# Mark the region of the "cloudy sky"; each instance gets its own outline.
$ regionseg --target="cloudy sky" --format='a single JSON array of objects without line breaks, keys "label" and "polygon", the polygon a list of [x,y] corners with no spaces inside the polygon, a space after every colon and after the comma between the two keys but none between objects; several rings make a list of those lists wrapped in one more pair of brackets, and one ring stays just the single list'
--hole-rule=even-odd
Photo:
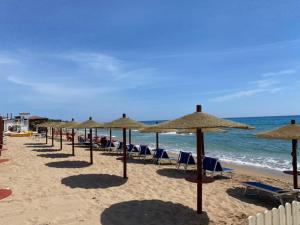
[{"label": "cloudy sky", "polygon": [[41,115],[55,118],[83,120],[91,116],[101,121],[108,121],[126,113],[134,119],[142,120],[170,119],[195,111],[195,104],[203,104],[203,111],[223,117],[278,115],[300,115],[300,1],[258,0],[249,1],[233,0],[224,1],[206,0],[201,1],[153,0],[149,1],[139,0],[112,0],[108,1],[94,0],[28,1],[0,0],[0,91],[1,99],[0,114],[15,113],[26,111],[36,115]]}]

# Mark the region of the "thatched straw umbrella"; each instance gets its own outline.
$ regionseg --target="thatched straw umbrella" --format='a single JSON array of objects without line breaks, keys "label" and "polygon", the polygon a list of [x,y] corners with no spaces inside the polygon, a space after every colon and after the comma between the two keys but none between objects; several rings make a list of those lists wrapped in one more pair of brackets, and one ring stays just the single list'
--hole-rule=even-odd
[{"label": "thatched straw umbrella", "polygon": [[297,150],[298,140],[300,140],[300,126],[296,124],[296,120],[291,120],[291,124],[283,126],[283,127],[273,130],[256,134],[257,136],[265,138],[278,139],[287,140],[291,140],[292,142],[292,154],[291,152],[292,157],[293,175],[293,179],[294,189],[298,189],[298,181],[297,160]]},{"label": "thatched straw umbrella", "polygon": [[45,136],[46,140],[46,144],[48,144],[48,124],[49,126],[50,122],[44,122],[42,123],[37,125],[37,127],[42,127],[46,129],[46,138]]},{"label": "thatched straw umbrella", "polygon": [[62,132],[62,126],[66,123],[64,122],[57,122],[51,125],[53,129],[54,128],[59,129],[60,133],[60,150],[62,150],[62,135],[63,137]]},{"label": "thatched straw umbrella", "polygon": [[104,124],[97,122],[91,119],[93,118],[91,117],[88,118],[90,119],[86,121],[81,123],[76,126],[75,126],[71,128],[80,129],[90,129],[90,163],[93,164],[93,144],[92,129],[95,128],[103,128],[104,126]]},{"label": "thatched straw umbrella", "polygon": [[60,128],[71,128],[72,130],[72,154],[74,157],[75,153],[74,140],[75,132],[74,134],[74,129],[73,127],[78,125],[80,124],[79,122],[75,122],[73,117],[72,120],[61,125]]},{"label": "thatched straw umbrella", "polygon": [[174,120],[156,125],[155,124],[156,128],[163,129],[196,129],[197,149],[197,180],[196,178],[197,186],[197,212],[202,214],[202,182],[211,182],[211,179],[203,179],[202,169],[203,169],[202,163],[203,151],[204,142],[203,133],[203,128],[216,128],[220,127],[220,128],[224,127],[246,129],[251,128],[247,125],[222,119],[216,117],[202,112],[202,109],[200,105],[197,105],[196,112],[192,113]]},{"label": "thatched straw umbrella", "polygon": [[145,124],[138,122],[127,117],[126,118],[126,114],[122,114],[124,115],[120,118],[111,122],[105,124],[105,128],[122,129],[123,131],[123,178],[127,179],[127,155],[126,136],[126,129],[138,129],[145,128],[146,126]]},{"label": "thatched straw umbrella", "polygon": [[[156,149],[160,148],[159,147],[159,133],[162,133],[175,132],[179,134],[183,134],[196,133],[196,129],[160,129],[155,125],[153,125],[146,128],[140,130],[141,133],[156,133]],[[204,128],[203,131],[203,133],[217,133],[226,132],[225,130],[218,128]],[[203,145],[203,149],[204,151],[204,147]],[[158,124],[158,122],[155,123]],[[204,155],[204,152],[203,153]]]},{"label": "thatched straw umbrella", "polygon": [[51,145],[53,148],[54,144],[54,127],[55,129],[57,125],[58,126],[62,124],[62,122],[53,121],[51,122],[47,122],[37,125],[40,127],[45,127],[46,129],[46,144],[47,142],[47,134],[48,128],[51,128],[52,138],[52,145]]}]

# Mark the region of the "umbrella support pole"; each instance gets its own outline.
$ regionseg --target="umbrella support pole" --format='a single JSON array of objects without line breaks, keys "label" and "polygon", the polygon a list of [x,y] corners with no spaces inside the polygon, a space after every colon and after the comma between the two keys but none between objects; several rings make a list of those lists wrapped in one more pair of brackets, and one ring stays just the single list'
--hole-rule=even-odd
[{"label": "umbrella support pole", "polygon": [[46,128],[46,144],[48,144],[48,128]]},{"label": "umbrella support pole", "polygon": [[74,137],[75,139],[74,135],[75,137],[74,130],[75,129],[72,129],[72,155],[75,156],[74,145]]},{"label": "umbrella support pole", "polygon": [[197,212],[198,214],[202,214],[203,213],[202,204],[202,180],[203,176],[202,169],[202,162],[203,144],[204,140],[203,138],[203,134],[201,129],[197,129]]},{"label": "umbrella support pole", "polygon": [[60,150],[62,150],[62,128],[60,128]]},{"label": "umbrella support pole", "polygon": [[298,189],[298,180],[297,163],[297,147],[298,143],[297,140],[292,140],[292,156],[293,172],[293,179],[294,189]]},{"label": "umbrella support pole", "polygon": [[52,134],[52,147],[54,147],[54,128],[51,128]]},{"label": "umbrella support pole", "polygon": [[123,128],[123,178],[126,179],[127,177],[127,153],[126,138],[126,130],[127,129]]},{"label": "umbrella support pole", "polygon": [[90,164],[93,164],[93,148],[92,133],[92,129],[90,129]]}]

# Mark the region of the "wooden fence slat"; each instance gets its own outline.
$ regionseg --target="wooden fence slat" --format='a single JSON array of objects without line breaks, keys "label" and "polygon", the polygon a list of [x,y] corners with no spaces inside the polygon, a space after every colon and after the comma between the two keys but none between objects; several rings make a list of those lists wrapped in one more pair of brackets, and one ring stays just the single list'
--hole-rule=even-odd
[{"label": "wooden fence slat", "polygon": [[252,216],[251,215],[248,219],[248,225],[256,225],[256,217]]},{"label": "wooden fence slat", "polygon": [[297,217],[296,222],[297,222],[296,225],[300,225],[300,202],[297,202],[296,205],[296,211],[295,209],[296,213],[296,219]]},{"label": "wooden fence slat", "polygon": [[272,217],[273,225],[280,225],[279,216],[279,210],[275,208],[273,209],[272,210]]},{"label": "wooden fence slat", "polygon": [[291,204],[290,203],[286,203],[285,207],[286,219],[286,225],[293,225],[292,212]]},{"label": "wooden fence slat", "polygon": [[279,217],[280,225],[286,225],[286,219],[285,210],[284,206],[280,205],[279,208]]},{"label": "wooden fence slat", "polygon": [[273,210],[267,210],[263,213],[265,214],[260,213],[255,216],[252,216],[248,217],[248,225],[300,225],[300,202],[296,201],[295,200],[292,204],[288,203],[284,204],[286,206],[280,205],[278,209],[276,208],[271,209]]},{"label": "wooden fence slat", "polygon": [[292,206],[292,217],[293,225],[298,225],[297,220],[297,202],[295,201],[293,201]]},{"label": "wooden fence slat", "polygon": [[257,213],[256,220],[256,224],[259,225],[264,225],[264,215],[260,213],[258,215]]},{"label": "wooden fence slat", "polygon": [[264,214],[265,220],[264,221],[264,225],[272,225],[272,215],[271,211],[268,210],[264,212],[265,216]]}]

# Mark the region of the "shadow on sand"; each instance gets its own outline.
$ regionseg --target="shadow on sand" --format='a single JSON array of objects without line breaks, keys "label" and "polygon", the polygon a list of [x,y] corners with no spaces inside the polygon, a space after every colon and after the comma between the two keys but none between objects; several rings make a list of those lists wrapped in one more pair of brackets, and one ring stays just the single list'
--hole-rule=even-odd
[{"label": "shadow on sand", "polygon": [[180,179],[184,179],[191,176],[196,174],[196,171],[192,171],[190,170],[186,171],[182,170],[178,170],[175,168],[163,168],[156,171],[159,175],[164,176],[171,178]]},{"label": "shadow on sand", "polygon": [[54,154],[48,153],[50,154],[39,154],[36,156],[47,158],[66,158],[72,156],[72,154],[60,153],[52,153]]},{"label": "shadow on sand", "polygon": [[79,175],[71,176],[61,179],[61,183],[72,188],[96,189],[100,188],[103,189],[109,188],[111,187],[120,186],[126,183],[128,179],[121,178],[123,177],[113,175],[105,174],[81,174]]},{"label": "shadow on sand", "polygon": [[133,201],[123,202],[115,204],[104,210],[100,217],[101,224],[106,225],[151,225],[209,225],[209,219],[206,213],[199,215],[192,209],[183,205],[170,202],[166,202],[159,200],[145,200],[139,201],[135,200]]},{"label": "shadow on sand", "polygon": [[58,168],[82,168],[87,167],[91,165],[89,162],[83,161],[59,161],[55,162],[52,162],[44,164],[49,167]]},{"label": "shadow on sand", "polygon": [[115,156],[120,157],[118,156],[123,156],[123,153],[111,152],[103,152],[103,150],[100,154],[100,155],[109,156]]},{"label": "shadow on sand", "polygon": [[46,148],[48,149],[44,148],[46,149],[34,149],[30,151],[33,151],[42,153],[45,152],[57,152],[62,150],[58,149],[52,149]]},{"label": "shadow on sand", "polygon": [[280,202],[270,195],[266,193],[260,193],[259,196],[255,195],[244,195],[244,190],[246,189],[239,187],[236,187],[232,188],[226,190],[227,194],[239,200],[247,203],[252,204],[259,206],[265,207],[269,209],[275,208],[279,206],[280,204]]}]

